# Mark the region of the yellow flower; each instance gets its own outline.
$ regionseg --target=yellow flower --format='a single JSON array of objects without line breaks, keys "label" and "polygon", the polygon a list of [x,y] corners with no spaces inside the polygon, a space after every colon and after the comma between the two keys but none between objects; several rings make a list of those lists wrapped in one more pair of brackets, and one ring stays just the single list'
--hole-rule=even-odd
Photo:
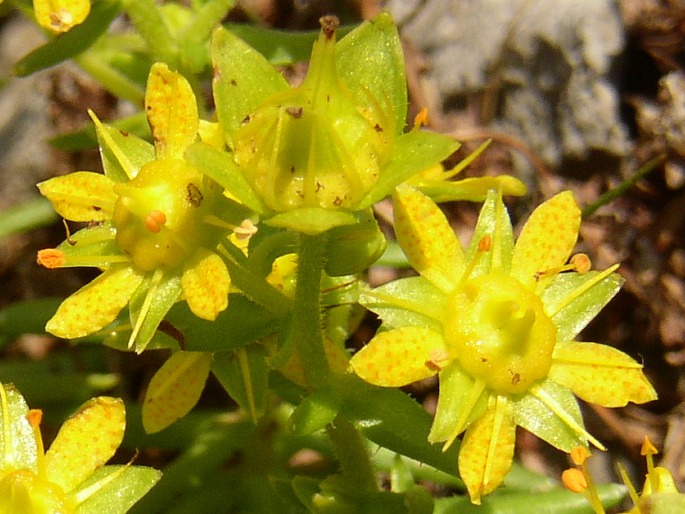
[{"label": "yellow flower", "polygon": [[230,278],[224,262],[214,250],[218,242],[227,236],[227,226],[216,214],[218,207],[226,201],[217,185],[184,160],[184,152],[197,138],[199,120],[195,97],[187,81],[163,64],[154,64],[150,72],[146,94],[145,105],[155,147],[134,136],[103,125],[93,116],[99,137],[105,174],[83,171],[51,179],[38,185],[41,193],[49,199],[59,214],[72,221],[88,222],[92,225],[80,230],[55,249],[42,250],[38,255],[38,262],[49,268],[73,266],[91,266],[103,269],[104,273],[65,300],[45,328],[52,334],[66,338],[82,337],[100,330],[115,320],[121,310],[129,303],[132,331],[129,343],[139,352],[143,350],[160,322],[174,303],[184,297],[192,313],[201,318],[211,320],[227,307]]},{"label": "yellow flower", "polygon": [[104,466],[122,442],[126,422],[124,403],[118,398],[100,397],[89,400],[71,417],[62,426],[48,451],[44,452],[39,426],[43,414],[38,410],[29,410],[23,398],[13,386],[0,385],[0,512],[9,514],[96,513],[107,507],[107,512],[124,513],[159,480],[161,474],[154,469],[134,466]]},{"label": "yellow flower", "polygon": [[575,244],[580,223],[580,212],[570,192],[563,192],[536,208],[514,244],[513,230],[500,194],[489,192],[471,242],[465,253],[441,211],[429,198],[408,185],[399,186],[394,196],[396,237],[419,276],[398,280],[363,294],[360,302],[381,316],[384,326],[368,345],[352,358],[351,367],[361,378],[376,385],[397,387],[437,374],[441,384],[436,414],[429,436],[429,442],[445,442],[445,450],[465,430],[459,454],[459,470],[474,504],[501,483],[513,460],[516,425],[521,426],[565,452],[588,441],[601,448],[601,443],[586,432],[574,394],[586,401],[609,407],[651,401],[657,396],[641,371],[642,366],[616,349],[594,343],[572,341],[580,331],[618,291],[622,281],[613,267],[601,272],[589,271],[589,259],[580,253],[566,263]]},{"label": "yellow flower", "polygon": [[73,27],[82,23],[89,14],[91,5],[89,0],[34,0],[33,3],[36,19],[41,26],[53,32],[60,34],[68,31]]}]

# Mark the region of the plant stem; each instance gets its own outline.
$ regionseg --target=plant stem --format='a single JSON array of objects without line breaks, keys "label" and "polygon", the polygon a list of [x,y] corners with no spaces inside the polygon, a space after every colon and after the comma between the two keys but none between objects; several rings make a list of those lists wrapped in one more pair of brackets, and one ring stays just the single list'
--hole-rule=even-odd
[{"label": "plant stem", "polygon": [[296,293],[292,314],[290,337],[293,341],[297,353],[304,370],[306,380],[310,388],[319,388],[326,384],[330,375],[330,370],[324,349],[321,320],[321,305],[320,300],[321,278],[325,253],[325,234],[312,236],[301,234],[300,239],[298,258]]},{"label": "plant stem", "polygon": [[330,439],[339,462],[342,474],[345,478],[350,489],[360,492],[373,492],[379,490],[368,452],[366,442],[350,421],[341,414],[338,414],[333,422],[325,428]]}]

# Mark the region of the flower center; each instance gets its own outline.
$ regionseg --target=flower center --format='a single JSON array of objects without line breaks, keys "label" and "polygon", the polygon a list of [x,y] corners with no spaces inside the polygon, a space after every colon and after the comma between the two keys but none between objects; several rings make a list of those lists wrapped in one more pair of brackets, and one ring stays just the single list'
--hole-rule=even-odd
[{"label": "flower center", "polygon": [[556,340],[556,329],[552,321],[544,312],[541,299],[514,278],[498,273],[491,273],[470,280],[450,295],[443,325],[445,338],[449,348],[465,371],[474,377],[482,379],[492,391],[502,394],[516,394],[525,392],[535,382],[546,377],[551,366],[552,354]]},{"label": "flower center", "polygon": [[197,170],[182,160],[174,159],[165,159],[151,162],[142,167],[137,176],[127,183],[116,184],[114,189],[118,196],[114,209],[113,222],[117,229],[116,242],[123,251],[131,256],[134,267],[142,271],[149,271],[162,267],[176,267],[196,248],[208,239],[208,228],[201,222],[214,200],[214,189],[211,182],[204,179]]}]

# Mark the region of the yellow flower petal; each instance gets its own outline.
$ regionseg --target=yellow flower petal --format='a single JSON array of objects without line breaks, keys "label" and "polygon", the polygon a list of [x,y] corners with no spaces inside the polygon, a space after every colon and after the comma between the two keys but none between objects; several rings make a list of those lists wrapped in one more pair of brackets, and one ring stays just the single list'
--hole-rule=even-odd
[{"label": "yellow flower petal", "polygon": [[222,259],[216,254],[204,248],[199,248],[184,264],[184,269],[181,279],[181,285],[190,310],[198,317],[209,320],[214,320],[220,312],[227,308],[228,302],[228,295],[231,283],[229,273]]},{"label": "yellow flower petal", "polygon": [[481,496],[490,493],[500,485],[512,465],[515,442],[516,425],[513,419],[511,407],[505,397],[499,396],[491,400],[492,404],[486,412],[467,429],[459,453],[459,469],[460,475],[467,487],[471,500],[475,504],[480,504]]},{"label": "yellow flower petal", "polygon": [[34,0],[33,3],[36,19],[41,26],[56,33],[61,33],[66,32],[74,26],[84,22],[90,11],[90,0]]},{"label": "yellow flower petal", "polygon": [[656,392],[643,374],[641,365],[619,350],[607,346],[594,343],[571,342],[557,345],[553,358],[554,363],[549,376],[551,380],[572,390],[577,396],[586,401],[607,407],[623,407],[630,401],[639,404],[648,402],[657,398]]},{"label": "yellow flower petal", "polygon": [[142,420],[146,432],[151,433],[158,432],[189,412],[199,399],[209,373],[212,361],[212,354],[204,352],[188,352],[178,351],[171,356],[157,372],[150,382],[143,405]]},{"label": "yellow flower petal", "polygon": [[59,484],[67,493],[75,488],[112,457],[122,441],[126,423],[124,403],[120,398],[98,397],[88,401],[71,417],[63,424],[56,438],[47,452],[45,461],[47,476],[50,481]]},{"label": "yellow flower petal", "polygon": [[410,186],[404,185],[398,187],[394,195],[394,208],[395,230],[398,241],[413,267],[425,278],[445,292],[453,290],[465,269],[465,258],[460,244],[443,213],[431,199]]},{"label": "yellow flower petal", "polygon": [[121,310],[128,302],[132,294],[144,278],[129,266],[117,266],[110,269],[74,293],[62,303],[55,314],[47,323],[46,330],[56,336],[69,339],[86,336],[100,330],[113,321]]},{"label": "yellow flower petal", "polygon": [[399,387],[431,376],[437,373],[446,358],[445,345],[442,335],[427,329],[416,327],[405,327],[380,333],[371,340],[369,344],[352,357],[350,364],[355,373],[364,380],[375,385],[390,387]]},{"label": "yellow flower petal", "polygon": [[185,151],[196,139],[199,121],[196,100],[193,92],[187,80],[181,75],[172,71],[164,63],[157,63],[152,66],[148,79],[145,100],[145,106],[155,145],[157,159],[171,158],[182,159]]},{"label": "yellow flower petal", "polygon": [[37,185],[41,194],[51,202],[55,210],[63,217],[70,220],[83,222],[111,220],[114,204],[118,196],[113,191],[114,182],[103,174],[81,171],[58,177],[42,182]]},{"label": "yellow flower petal", "polygon": [[[523,228],[515,246],[512,259],[511,275],[527,285],[533,285],[536,280],[536,275],[542,272],[550,272],[564,265],[569,257],[576,242],[581,220],[581,213],[570,190],[558,194],[541,205],[533,212]],[[540,279],[541,284],[553,279],[554,273]]]}]

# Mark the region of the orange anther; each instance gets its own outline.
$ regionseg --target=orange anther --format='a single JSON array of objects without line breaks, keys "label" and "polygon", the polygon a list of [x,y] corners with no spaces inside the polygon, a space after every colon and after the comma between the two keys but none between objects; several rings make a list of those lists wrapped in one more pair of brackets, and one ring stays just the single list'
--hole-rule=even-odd
[{"label": "orange anther", "polygon": [[26,418],[32,427],[36,428],[40,426],[42,419],[42,414],[43,416],[42,410],[38,409],[30,409],[26,415]]},{"label": "orange anther", "polygon": [[590,259],[585,253],[579,253],[572,256],[570,260],[570,264],[572,265],[574,270],[582,274],[588,272],[591,268],[592,264]]},{"label": "orange anther", "polygon": [[166,217],[164,213],[158,210],[153,210],[147,215],[144,221],[145,227],[151,232],[156,233],[160,232],[163,226],[166,222]]},{"label": "orange anther", "polygon": [[571,450],[570,455],[571,460],[574,464],[579,466],[584,464],[584,463],[590,455],[590,453],[586,447],[582,446],[577,446]]},{"label": "orange anther", "polygon": [[66,259],[65,254],[61,250],[55,249],[45,249],[39,251],[37,255],[37,262],[43,266],[49,269],[59,268],[65,265]]},{"label": "orange anther", "polygon": [[492,246],[492,237],[489,235],[485,235],[479,240],[478,245],[478,252],[483,252],[490,251]]},{"label": "orange anther", "polygon": [[415,117],[414,120],[414,128],[416,129],[429,125],[428,111],[426,107],[423,107]]},{"label": "orange anther", "polygon": [[642,456],[659,454],[657,449],[652,443],[649,437],[645,436],[645,438],[641,448],[641,454]]},{"label": "orange anther", "polygon": [[582,471],[576,468],[570,468],[563,471],[561,478],[563,485],[569,490],[575,493],[581,493],[586,490],[587,490],[588,486],[587,480]]}]

